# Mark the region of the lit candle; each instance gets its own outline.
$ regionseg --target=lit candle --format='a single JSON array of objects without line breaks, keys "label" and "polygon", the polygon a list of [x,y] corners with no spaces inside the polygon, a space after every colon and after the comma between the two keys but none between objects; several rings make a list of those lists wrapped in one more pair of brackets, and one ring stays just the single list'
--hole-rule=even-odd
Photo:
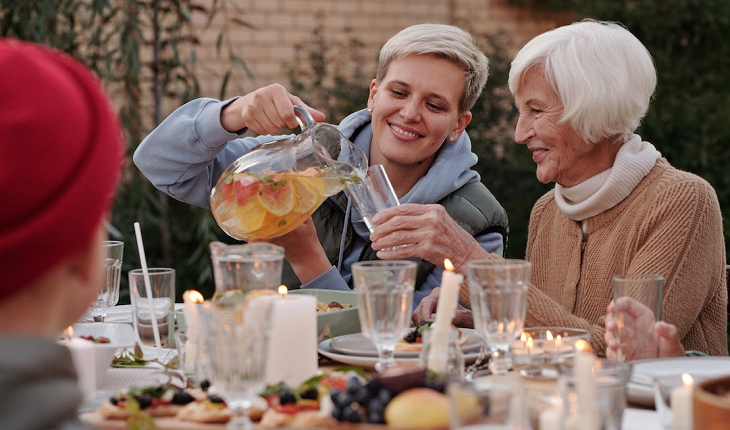
[{"label": "lit candle", "polygon": [[595,359],[590,346],[585,340],[578,340],[576,343],[577,352],[574,363],[574,376],[577,398],[577,411],[584,430],[598,430],[598,403],[597,386],[594,373]]},{"label": "lit candle", "polygon": [[519,356],[542,355],[546,350],[542,347],[542,343],[535,344],[535,343],[532,337],[524,332],[522,333],[519,340],[513,341],[510,345],[511,350],[515,356]]},{"label": "lit candle", "polygon": [[316,373],[317,369],[317,336],[316,297],[308,295],[288,295],[286,287],[282,285],[279,289],[279,297],[266,297],[272,304],[270,321],[266,322],[271,325],[266,370],[266,382],[274,384],[283,382],[292,387],[296,387]]},{"label": "lit candle", "polygon": [[195,290],[186,290],[183,295],[183,299],[184,303],[183,312],[185,319],[187,335],[187,340],[185,344],[185,362],[181,363],[185,372],[191,374],[195,373],[197,364],[197,357],[198,353],[197,349],[200,341],[200,324],[199,305],[205,301],[201,293]]},{"label": "lit candle", "polygon": [[463,280],[463,276],[454,272],[454,267],[449,259],[444,259],[445,270],[442,275],[439,296],[436,313],[436,319],[431,329],[431,345],[427,363],[427,367],[437,373],[445,373],[448,360],[448,348],[449,332],[457,305],[459,288]]},{"label": "lit candle", "polygon": [[671,391],[670,402],[672,413],[672,428],[676,430],[683,429],[691,429],[693,420],[692,413],[692,402],[693,380],[689,374],[683,372],[682,376],[683,384],[675,388]]},{"label": "lit candle", "polygon": [[73,332],[72,327],[68,327],[64,332],[64,338],[57,343],[65,346],[69,349],[77,376],[77,384],[83,395],[86,402],[94,399],[96,394],[95,356],[93,342],[78,338],[72,338]]}]

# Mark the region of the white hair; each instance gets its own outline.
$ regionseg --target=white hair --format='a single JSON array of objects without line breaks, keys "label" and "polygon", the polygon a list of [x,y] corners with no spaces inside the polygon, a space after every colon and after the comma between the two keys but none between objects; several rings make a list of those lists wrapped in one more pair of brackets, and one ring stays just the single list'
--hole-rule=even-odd
[{"label": "white hair", "polygon": [[480,49],[471,34],[455,26],[443,24],[418,24],[407,27],[389,39],[380,51],[379,61],[375,78],[380,81],[384,78],[392,61],[414,54],[418,55],[425,54],[448,60],[463,70],[465,75],[465,87],[459,103],[459,112],[466,112],[473,106],[485,86],[488,76],[488,59]]},{"label": "white hair", "polygon": [[588,142],[597,142],[604,138],[615,136],[629,137],[639,125],[647,110],[656,85],[656,72],[651,55],[643,44],[625,28],[618,23],[584,20],[546,32],[532,39],[517,53],[511,64],[508,84],[513,95],[518,91],[522,78],[528,69],[535,66],[543,67],[546,78],[565,107],[561,122],[568,122],[578,135]]}]

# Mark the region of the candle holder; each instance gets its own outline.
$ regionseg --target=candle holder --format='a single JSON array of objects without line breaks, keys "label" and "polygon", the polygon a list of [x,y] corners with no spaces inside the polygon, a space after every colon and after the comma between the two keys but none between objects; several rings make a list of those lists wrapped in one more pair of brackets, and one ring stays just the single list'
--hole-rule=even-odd
[{"label": "candle holder", "polygon": [[575,356],[575,342],[581,339],[586,341],[590,340],[590,333],[585,330],[561,327],[536,327],[524,329],[519,339],[512,342],[510,348],[513,355],[513,367],[519,370],[522,376],[531,379],[556,379],[558,375],[558,366],[567,359]]}]

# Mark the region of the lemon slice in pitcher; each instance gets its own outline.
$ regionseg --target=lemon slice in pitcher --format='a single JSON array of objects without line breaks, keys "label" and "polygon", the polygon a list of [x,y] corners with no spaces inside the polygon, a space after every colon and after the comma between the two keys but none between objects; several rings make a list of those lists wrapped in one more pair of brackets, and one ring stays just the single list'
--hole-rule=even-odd
[{"label": "lemon slice in pitcher", "polygon": [[259,229],[263,226],[266,214],[266,210],[260,206],[256,199],[252,199],[244,205],[236,205],[226,214],[225,219],[222,223],[229,229],[231,233],[236,233],[235,236],[241,239],[240,235],[245,236]]},{"label": "lemon slice in pitcher", "polygon": [[308,182],[311,180],[320,180],[316,178],[300,177],[294,180],[294,190],[296,198],[296,204],[294,208],[295,212],[303,214],[308,212],[319,203],[321,196],[319,192]]},{"label": "lemon slice in pitcher", "polygon": [[276,216],[283,216],[288,214],[293,210],[295,202],[293,182],[291,177],[285,177],[281,175],[270,175],[263,178],[257,195],[257,199],[260,205],[270,213]]}]

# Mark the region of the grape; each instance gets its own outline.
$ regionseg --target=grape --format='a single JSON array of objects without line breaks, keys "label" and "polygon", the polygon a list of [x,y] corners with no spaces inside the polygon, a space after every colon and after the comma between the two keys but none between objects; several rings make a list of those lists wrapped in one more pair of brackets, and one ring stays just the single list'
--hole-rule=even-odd
[{"label": "grape", "polygon": [[342,419],[347,422],[354,423],[359,423],[362,421],[362,417],[360,415],[359,411],[351,406],[345,406],[342,410]]}]

